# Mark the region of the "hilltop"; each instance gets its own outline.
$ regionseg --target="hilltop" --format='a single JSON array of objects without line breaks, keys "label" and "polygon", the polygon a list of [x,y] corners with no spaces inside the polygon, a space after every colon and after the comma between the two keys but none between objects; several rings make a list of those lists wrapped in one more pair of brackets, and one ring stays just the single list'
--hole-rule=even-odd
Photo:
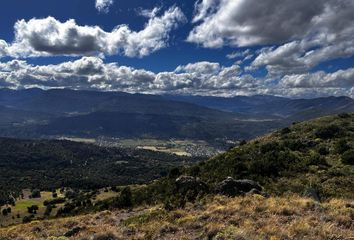
[{"label": "hilltop", "polygon": [[249,178],[258,181],[269,191],[276,194],[291,192],[302,193],[306,187],[317,187],[324,197],[335,197],[354,198],[354,191],[352,187],[354,183],[354,114],[340,114],[335,116],[328,116],[300,123],[294,123],[290,126],[279,130],[271,134],[260,137],[234,148],[227,152],[190,168],[185,171],[196,176],[211,184],[219,181],[228,176],[236,178]]}]

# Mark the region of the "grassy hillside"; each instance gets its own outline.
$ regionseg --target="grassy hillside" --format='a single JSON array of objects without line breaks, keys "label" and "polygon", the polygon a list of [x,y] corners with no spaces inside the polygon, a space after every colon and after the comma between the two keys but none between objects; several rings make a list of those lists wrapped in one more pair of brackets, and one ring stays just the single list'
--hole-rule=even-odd
[{"label": "grassy hillside", "polygon": [[354,114],[339,114],[301,123],[296,123],[291,126],[244,144],[216,157],[186,170],[190,174],[198,176],[209,184],[213,184],[229,176],[236,178],[249,178],[259,182],[271,193],[280,194],[288,192],[302,193],[308,187],[314,187],[318,189],[323,197],[335,197],[354,198],[354,149]]},{"label": "grassy hillside", "polygon": [[290,239],[294,240],[301,239],[317,240],[328,239],[351,239],[354,234],[353,218],[354,214],[353,201],[339,200],[332,200],[319,205],[312,200],[295,196],[287,197],[277,197],[265,198],[258,195],[230,198],[218,196],[208,198],[201,202],[187,205],[184,209],[179,209],[167,212],[162,206],[144,207],[128,211],[124,210],[106,211],[99,213],[33,223],[0,229],[0,240],[36,240],[40,239],[81,240],[87,239],[102,240],[135,239],[184,239],[211,239],[220,240],[224,239],[253,240],[262,239],[273,240]]},{"label": "grassy hillside", "polygon": [[301,123],[295,123],[291,126],[249,142],[245,142],[229,151],[212,158],[189,167],[181,167],[170,172],[169,177],[133,191],[133,200],[136,204],[161,202],[170,203],[174,206],[179,206],[186,201],[200,197],[198,189],[188,194],[175,194],[175,179],[181,175],[189,175],[198,177],[207,184],[211,192],[219,182],[230,176],[236,179],[251,179],[260,183],[268,193],[279,196],[295,193],[301,195],[310,188],[316,189],[322,199],[339,198],[354,199],[354,161],[354,114],[340,114],[338,115],[325,117]]}]

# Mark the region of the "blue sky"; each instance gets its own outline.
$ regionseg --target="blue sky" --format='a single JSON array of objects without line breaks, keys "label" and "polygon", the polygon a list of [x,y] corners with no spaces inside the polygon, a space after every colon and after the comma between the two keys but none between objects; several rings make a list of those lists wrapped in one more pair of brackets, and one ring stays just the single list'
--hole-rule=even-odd
[{"label": "blue sky", "polygon": [[[189,0],[181,1],[155,1],[151,0],[147,1],[141,0],[124,1],[120,0],[114,2],[108,13],[100,13],[95,7],[95,0],[69,0],[57,1],[34,0],[28,1],[17,0],[13,1],[5,1],[4,7],[0,8],[0,38],[10,42],[14,39],[14,24],[19,19],[29,20],[33,18],[44,18],[51,16],[63,22],[69,19],[75,19],[78,25],[97,25],[106,31],[111,31],[116,26],[122,24],[128,24],[130,28],[137,31],[141,30],[146,22],[146,18],[138,15],[139,10],[144,9],[152,9],[156,7],[161,7],[162,12],[172,6],[177,5],[182,9],[187,18],[192,19],[194,10],[194,2]],[[185,41],[192,28],[192,24],[184,23],[171,34],[170,46],[143,58],[132,58],[116,55],[107,57],[107,61],[117,61],[121,64],[142,68],[154,71],[166,71],[174,70],[178,65],[201,61],[215,61],[230,65],[234,62],[226,58],[227,54],[233,51],[233,48],[211,49],[203,48]],[[56,63],[66,60],[61,57],[42,58],[35,58],[29,59],[30,62],[39,64]]]},{"label": "blue sky", "polygon": [[17,0],[4,0],[0,9],[0,87],[19,88],[39,87],[46,88],[61,87],[65,88],[152,93],[163,93],[231,96],[236,95],[268,94],[297,97],[336,95],[354,96],[354,3],[350,0],[314,0],[310,3],[306,0],[293,1],[289,0],[182,0],[178,1],[108,0],[33,0],[29,1]]}]

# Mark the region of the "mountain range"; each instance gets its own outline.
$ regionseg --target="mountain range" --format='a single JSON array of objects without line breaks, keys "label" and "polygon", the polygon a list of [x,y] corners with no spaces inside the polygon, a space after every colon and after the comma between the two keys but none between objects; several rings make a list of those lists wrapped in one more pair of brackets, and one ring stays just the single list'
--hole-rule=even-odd
[{"label": "mountain range", "polygon": [[96,138],[101,136],[127,138],[155,138],[166,139],[170,138],[191,139],[203,139],[211,142],[216,139],[230,139],[234,140],[249,139],[287,125],[292,122],[306,120],[320,116],[343,112],[354,112],[354,100],[348,97],[332,97],[309,99],[293,99],[266,95],[246,96],[239,96],[230,98],[201,96],[155,95],[139,94],[133,94],[118,92],[79,91],[64,89],[45,90],[34,88],[32,89],[20,90],[0,89],[0,136],[27,138],[55,138],[61,136],[90,137]]}]

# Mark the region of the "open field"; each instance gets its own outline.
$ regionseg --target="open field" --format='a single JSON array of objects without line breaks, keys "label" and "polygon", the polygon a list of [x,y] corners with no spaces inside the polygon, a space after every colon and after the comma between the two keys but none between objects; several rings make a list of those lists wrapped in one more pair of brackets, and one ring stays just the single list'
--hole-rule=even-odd
[{"label": "open field", "polygon": [[[15,206],[7,205],[1,207],[1,210],[10,207],[12,212],[5,216],[6,215],[0,214],[0,226],[2,227],[22,223],[24,217],[32,215],[28,212],[28,208],[34,205],[38,206],[38,209],[34,215],[34,219],[48,218],[55,217],[59,208],[64,207],[64,203],[55,204],[55,206],[52,210],[49,216],[44,215],[46,207],[43,203],[47,200],[53,200],[52,192],[41,191],[41,198],[30,198],[31,191],[27,189],[23,191],[23,197],[17,198]],[[100,189],[94,196],[92,199],[93,202],[101,201],[107,199],[117,196],[116,192]],[[57,190],[57,198],[65,198],[64,194]],[[70,200],[66,198],[66,202],[70,202]]]},{"label": "open field", "polygon": [[184,151],[180,149],[175,148],[171,148],[169,149],[165,147],[147,146],[138,146],[137,149],[141,149],[153,151],[160,152],[168,153],[173,154],[180,156],[191,156],[191,154]]},{"label": "open field", "polygon": [[[23,217],[31,215],[28,211],[28,207],[30,207],[34,205],[38,206],[37,214],[35,215],[39,216],[43,216],[46,208],[43,204],[45,200],[51,199],[52,197],[52,192],[48,192],[42,191],[41,193],[41,197],[39,198],[30,198],[30,190],[26,189],[27,190],[23,190],[23,198],[21,197],[17,199],[16,198],[16,202],[15,206],[6,205],[1,207],[1,210],[10,207],[11,209],[11,214],[10,212],[7,216],[1,215],[0,218],[0,226],[5,226],[14,224],[18,224],[22,222]],[[57,210],[53,209],[51,216],[55,215],[56,211]],[[59,197],[63,196],[60,194],[58,194],[58,198]],[[58,207],[60,207],[59,204]]]},{"label": "open field", "polygon": [[57,136],[56,139],[63,140],[67,140],[75,142],[88,143],[98,145],[98,146],[109,147],[125,148],[132,149],[141,149],[172,154],[180,156],[205,156],[210,157],[222,152],[228,148],[224,146],[234,146],[236,143],[232,141],[220,140],[220,146],[213,145],[203,140],[179,139],[170,139],[166,140],[164,139],[142,138],[112,138],[106,137],[90,138],[86,138],[70,136]]},{"label": "open field", "polygon": [[96,143],[96,139],[92,138],[87,138],[71,137],[61,137],[63,138],[59,138],[59,140],[66,140],[76,142],[88,143],[92,143],[92,144]]},{"label": "open field", "polygon": [[105,138],[103,139],[98,139],[95,143],[104,146],[110,146],[124,148],[131,148],[142,149],[173,154],[180,156],[213,156],[223,151],[223,149],[213,146],[207,142],[202,140],[191,140],[183,139],[185,140],[178,139],[174,139],[164,140],[144,138],[138,139],[113,139]]}]

